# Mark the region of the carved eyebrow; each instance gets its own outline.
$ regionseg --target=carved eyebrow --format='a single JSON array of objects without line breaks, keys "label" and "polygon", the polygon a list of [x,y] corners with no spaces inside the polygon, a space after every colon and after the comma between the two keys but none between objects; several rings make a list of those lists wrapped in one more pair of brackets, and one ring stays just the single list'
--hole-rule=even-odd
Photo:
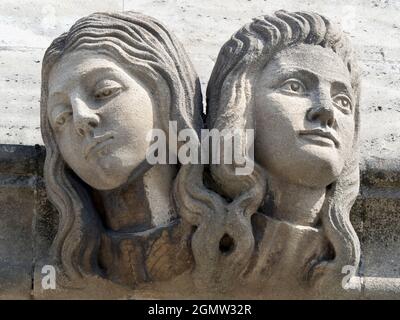
[{"label": "carved eyebrow", "polygon": [[283,68],[283,72],[282,76],[285,78],[296,77],[302,78],[306,78],[306,80],[310,80],[310,81],[319,79],[318,78],[318,75],[306,69],[300,69],[302,68],[297,69],[291,68],[289,69]]},{"label": "carved eyebrow", "polygon": [[330,78],[325,77],[321,74],[310,70],[305,68],[291,67],[282,66],[282,76],[279,77],[279,81],[287,79],[291,77],[306,77],[306,79],[311,81],[316,80],[319,78],[323,78],[331,82],[332,87],[334,86],[339,87],[341,91],[345,91],[347,94],[352,95],[352,89],[345,79],[339,79],[341,80]]},{"label": "carved eyebrow", "polygon": [[[88,70],[86,70],[78,71],[77,77],[79,77],[80,81],[85,81],[86,78],[91,78],[90,76],[94,74],[98,73],[103,77],[104,77],[111,74],[115,75],[116,74],[116,70],[114,68],[110,67],[99,67]],[[69,80],[67,84],[61,84],[51,89],[51,93],[49,96],[49,101],[57,98],[57,96],[63,95],[69,88],[76,78],[75,76],[74,79],[67,79]],[[99,80],[97,79],[94,81],[96,82]]]},{"label": "carved eyebrow", "polygon": [[343,92],[350,96],[352,98],[353,98],[352,89],[346,84],[342,82],[336,81],[334,81],[331,85],[331,95],[335,95],[339,93]]},{"label": "carved eyebrow", "polygon": [[304,69],[292,68],[287,68],[283,67],[276,78],[271,79],[273,84],[272,86],[276,89],[278,89],[282,83],[283,82],[291,78],[297,78],[304,81],[306,86],[310,84],[311,82],[316,81],[317,81],[317,75],[316,75],[308,70]]}]

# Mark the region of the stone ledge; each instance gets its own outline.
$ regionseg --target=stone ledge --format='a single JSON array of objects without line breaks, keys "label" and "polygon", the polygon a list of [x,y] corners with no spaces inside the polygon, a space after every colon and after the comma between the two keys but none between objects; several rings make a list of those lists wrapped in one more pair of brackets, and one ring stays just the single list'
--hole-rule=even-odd
[{"label": "stone ledge", "polygon": [[[43,180],[43,167],[45,156],[44,146],[0,145],[0,200],[2,204],[0,235],[0,275],[7,275],[7,280],[1,280],[0,293],[1,298],[13,297],[29,299],[31,292],[32,266],[35,260],[48,250],[57,226],[57,213],[47,200]],[[360,276],[376,278],[396,279],[397,283],[400,278],[400,215],[400,161],[379,161],[361,164],[361,184],[359,196],[351,212],[351,219],[360,239],[362,250],[362,261],[360,271]],[[36,249],[31,245],[36,242]]]},{"label": "stone ledge", "polygon": [[43,169],[42,171],[45,155],[45,147],[37,145],[33,146],[16,145],[0,144],[0,174],[24,175],[28,176],[35,175],[43,176]]}]

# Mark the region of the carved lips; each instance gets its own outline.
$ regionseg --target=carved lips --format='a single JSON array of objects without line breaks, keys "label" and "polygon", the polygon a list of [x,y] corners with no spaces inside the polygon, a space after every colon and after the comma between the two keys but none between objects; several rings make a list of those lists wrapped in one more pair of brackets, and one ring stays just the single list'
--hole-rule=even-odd
[{"label": "carved lips", "polygon": [[314,129],[312,130],[303,130],[299,131],[299,135],[304,138],[320,145],[327,146],[331,146],[333,145],[338,148],[340,144],[338,140],[332,133],[325,131],[321,129]]},{"label": "carved lips", "polygon": [[106,134],[100,136],[94,137],[89,143],[88,142],[84,148],[84,155],[86,159],[87,159],[90,154],[90,153],[94,152],[99,151],[106,145],[110,143],[110,141],[114,138],[112,134],[113,133],[106,133]]}]

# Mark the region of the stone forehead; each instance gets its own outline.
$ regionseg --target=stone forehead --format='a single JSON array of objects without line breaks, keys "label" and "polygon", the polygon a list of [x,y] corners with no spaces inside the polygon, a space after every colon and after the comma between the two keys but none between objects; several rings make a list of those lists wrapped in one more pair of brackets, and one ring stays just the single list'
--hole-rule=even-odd
[{"label": "stone forehead", "polygon": [[350,73],[340,56],[331,49],[322,47],[318,45],[299,44],[284,49],[275,55],[272,60],[268,63],[267,67],[273,65],[276,69],[283,68],[281,69],[289,68],[302,68],[310,71],[316,74],[321,74],[330,79],[340,80],[348,83],[350,79]]},{"label": "stone forehead", "polygon": [[78,77],[84,77],[89,72],[93,71],[94,67],[100,67],[116,69],[123,71],[122,69],[115,60],[104,54],[100,54],[90,50],[79,50],[67,53],[60,58],[54,65],[49,74],[49,92],[56,92],[62,89],[60,88],[66,81],[70,80],[71,73],[76,73]]}]

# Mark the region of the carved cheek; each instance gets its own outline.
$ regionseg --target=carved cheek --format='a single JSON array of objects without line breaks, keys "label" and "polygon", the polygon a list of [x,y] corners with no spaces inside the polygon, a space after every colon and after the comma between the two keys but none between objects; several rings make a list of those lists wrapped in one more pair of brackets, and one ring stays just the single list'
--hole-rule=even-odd
[{"label": "carved cheek", "polygon": [[258,96],[257,99],[257,113],[256,118],[264,122],[268,122],[269,119],[274,117],[278,114],[282,113],[282,102],[279,98],[279,95],[272,93],[270,94],[263,94]]},{"label": "carved cheek", "polygon": [[54,133],[57,144],[60,151],[61,152],[63,153],[64,151],[68,146],[69,145],[73,143],[71,138],[70,137],[70,128],[71,128],[70,124],[65,124],[65,127],[60,130],[61,129],[55,130],[54,129]]},{"label": "carved cheek", "polygon": [[346,149],[346,150],[351,149],[354,137],[355,128],[354,119],[353,115],[349,115],[341,114],[339,115],[338,115],[336,120],[337,122],[337,131],[341,141],[341,148]]},{"label": "carved cheek", "polygon": [[274,118],[274,121],[278,121],[288,129],[290,128],[294,130],[302,129],[304,126],[304,120],[306,117],[307,110],[311,107],[311,103],[308,98],[301,97],[281,95],[276,95],[271,101],[271,117]]}]

